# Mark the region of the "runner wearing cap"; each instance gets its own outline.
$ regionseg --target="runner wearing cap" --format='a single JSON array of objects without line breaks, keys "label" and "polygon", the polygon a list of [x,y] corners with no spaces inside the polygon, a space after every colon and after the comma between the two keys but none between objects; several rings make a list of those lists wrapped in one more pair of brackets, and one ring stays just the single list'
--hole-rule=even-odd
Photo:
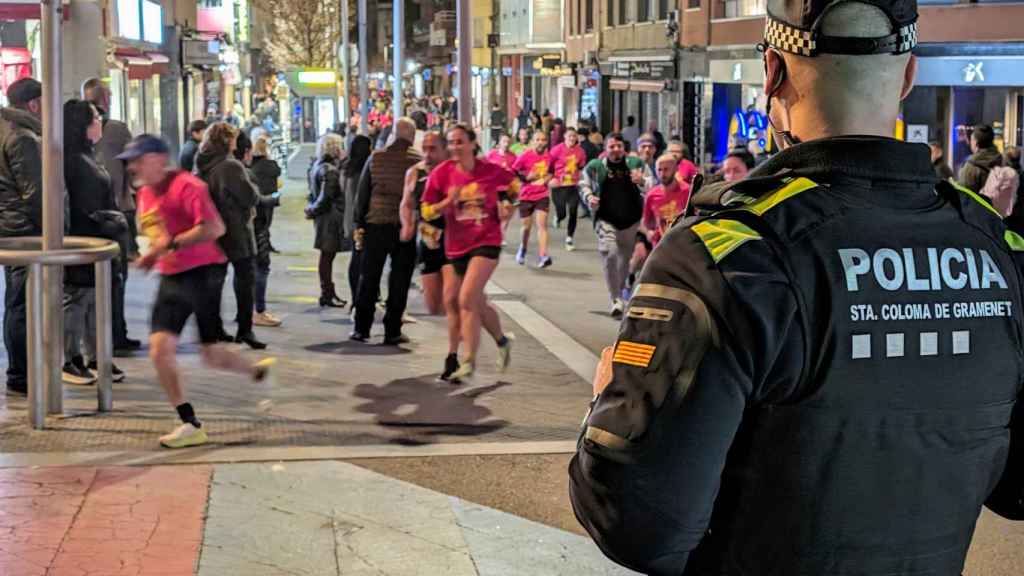
[{"label": "runner wearing cap", "polygon": [[160,439],[160,444],[171,449],[204,444],[209,440],[187,397],[176,362],[176,351],[180,335],[189,317],[195,314],[200,340],[200,354],[204,363],[212,367],[249,376],[256,382],[269,382],[274,359],[267,359],[253,363],[219,343],[220,321],[220,285],[224,277],[226,258],[215,241],[225,232],[225,226],[203,182],[190,174],[170,167],[168,145],[156,136],[144,134],[133,139],[119,156],[142,186],[137,195],[140,230],[150,239],[148,251],[137,260],[137,266],[145,271],[156,267],[161,277],[151,316],[150,354],[160,383],[183,424]]}]

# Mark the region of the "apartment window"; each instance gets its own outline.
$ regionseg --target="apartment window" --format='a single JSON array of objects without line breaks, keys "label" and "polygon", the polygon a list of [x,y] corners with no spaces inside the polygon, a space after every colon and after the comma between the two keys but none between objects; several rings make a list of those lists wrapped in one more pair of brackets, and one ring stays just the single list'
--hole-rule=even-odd
[{"label": "apartment window", "polygon": [[688,0],[687,7],[687,8],[692,9],[699,9],[702,7],[701,4],[702,0]]},{"label": "apartment window", "polygon": [[584,25],[584,32],[589,33],[593,31],[594,25],[594,20],[593,16],[594,8],[594,0],[585,0]]},{"label": "apartment window", "polygon": [[569,21],[569,34],[572,36],[576,35],[578,30],[577,23],[575,16],[576,9],[578,4],[578,0],[573,0],[568,3],[568,12],[567,16]]},{"label": "apartment window", "polygon": [[725,18],[733,18],[766,15],[766,0],[725,0]]},{"label": "apartment window", "polygon": [[637,22],[646,22],[651,19],[650,8],[650,0],[637,0]]},{"label": "apartment window", "polygon": [[616,0],[607,0],[607,9],[606,13],[607,17],[607,26],[614,26],[615,22],[615,14]]},{"label": "apartment window", "polygon": [[629,3],[628,0],[619,0],[619,14],[618,25],[624,25],[628,23],[628,7]]},{"label": "apartment window", "polygon": [[669,0],[657,0],[658,7],[657,20],[667,20],[669,12]]}]

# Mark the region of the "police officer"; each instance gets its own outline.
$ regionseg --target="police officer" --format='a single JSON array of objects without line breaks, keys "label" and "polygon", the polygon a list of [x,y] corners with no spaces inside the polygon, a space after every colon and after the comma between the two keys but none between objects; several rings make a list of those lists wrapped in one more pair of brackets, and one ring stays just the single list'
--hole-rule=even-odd
[{"label": "police officer", "polygon": [[890,139],[901,101],[914,79],[917,8],[914,0],[769,0],[764,54],[771,123],[783,150],[744,180],[703,188],[693,199],[703,216],[675,226],[654,251],[636,288],[614,348],[607,350],[594,384],[597,392],[570,469],[570,493],[577,517],[608,557],[650,575],[960,575],[982,505],[1010,519],[1024,519],[1024,426],[1018,400],[1024,375],[1021,274],[1024,239],[1004,227],[996,213],[973,192],[936,181],[927,146]]}]

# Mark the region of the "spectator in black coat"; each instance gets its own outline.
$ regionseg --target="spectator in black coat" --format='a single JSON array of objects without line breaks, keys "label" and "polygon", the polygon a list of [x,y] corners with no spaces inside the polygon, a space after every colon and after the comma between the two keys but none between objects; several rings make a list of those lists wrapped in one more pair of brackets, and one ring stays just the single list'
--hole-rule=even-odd
[{"label": "spectator in black coat", "polygon": [[[118,208],[108,172],[96,159],[94,147],[103,135],[102,118],[97,108],[88,101],[72,99],[64,105],[64,167],[69,206],[69,231],[71,235],[100,237],[125,243],[128,230],[127,219]],[[71,384],[91,384],[97,379],[92,371],[96,369],[96,303],[94,266],[89,265],[67,267],[64,277],[64,336],[65,360],[63,368],[63,380]],[[121,381],[125,375],[115,366],[113,370],[114,381]],[[91,361],[86,364],[85,355]]]},{"label": "spectator in black coat", "polygon": [[[195,173],[208,184],[210,197],[216,205],[226,228],[226,233],[218,239],[218,243],[228,259],[234,272],[233,286],[237,305],[238,331],[234,341],[246,344],[254,349],[263,349],[267,345],[256,339],[252,329],[253,322],[256,248],[253,222],[258,195],[245,167],[234,155],[239,131],[226,122],[218,122],[210,126],[205,133],[196,158]],[[222,339],[227,340],[227,334],[222,330]]]},{"label": "spectator in black coat", "polygon": [[207,128],[207,124],[205,120],[199,119],[191,122],[189,126],[189,132],[188,137],[179,154],[179,165],[181,169],[189,172],[193,172],[195,158],[202,140],[203,134]]},{"label": "spectator in black coat", "polygon": [[344,225],[345,209],[345,197],[341,187],[340,165],[342,160],[342,139],[338,134],[328,133],[321,137],[317,146],[316,158],[310,172],[309,203],[305,210],[306,217],[315,221],[315,239],[314,246],[320,253],[318,269],[321,286],[320,307],[344,307],[347,303],[337,295],[333,281],[333,262],[337,253],[343,250],[345,231]]},{"label": "spectator in black coat", "polygon": [[273,249],[271,243],[271,227],[274,209],[279,203],[278,181],[282,171],[278,163],[269,157],[269,141],[264,135],[254,142],[249,171],[260,194],[254,222],[254,228],[256,243],[256,263],[255,308],[254,324],[258,326],[280,326],[281,320],[266,310],[266,296],[267,284],[270,272],[270,256]]}]

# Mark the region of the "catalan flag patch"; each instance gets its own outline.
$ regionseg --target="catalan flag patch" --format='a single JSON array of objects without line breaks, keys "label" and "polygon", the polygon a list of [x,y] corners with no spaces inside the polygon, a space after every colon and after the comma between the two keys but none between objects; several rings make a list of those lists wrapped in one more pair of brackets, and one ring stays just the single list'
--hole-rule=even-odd
[{"label": "catalan flag patch", "polygon": [[651,360],[656,350],[656,345],[643,344],[627,341],[620,341],[617,345],[613,359],[614,363],[626,364],[645,368],[649,366]]}]

